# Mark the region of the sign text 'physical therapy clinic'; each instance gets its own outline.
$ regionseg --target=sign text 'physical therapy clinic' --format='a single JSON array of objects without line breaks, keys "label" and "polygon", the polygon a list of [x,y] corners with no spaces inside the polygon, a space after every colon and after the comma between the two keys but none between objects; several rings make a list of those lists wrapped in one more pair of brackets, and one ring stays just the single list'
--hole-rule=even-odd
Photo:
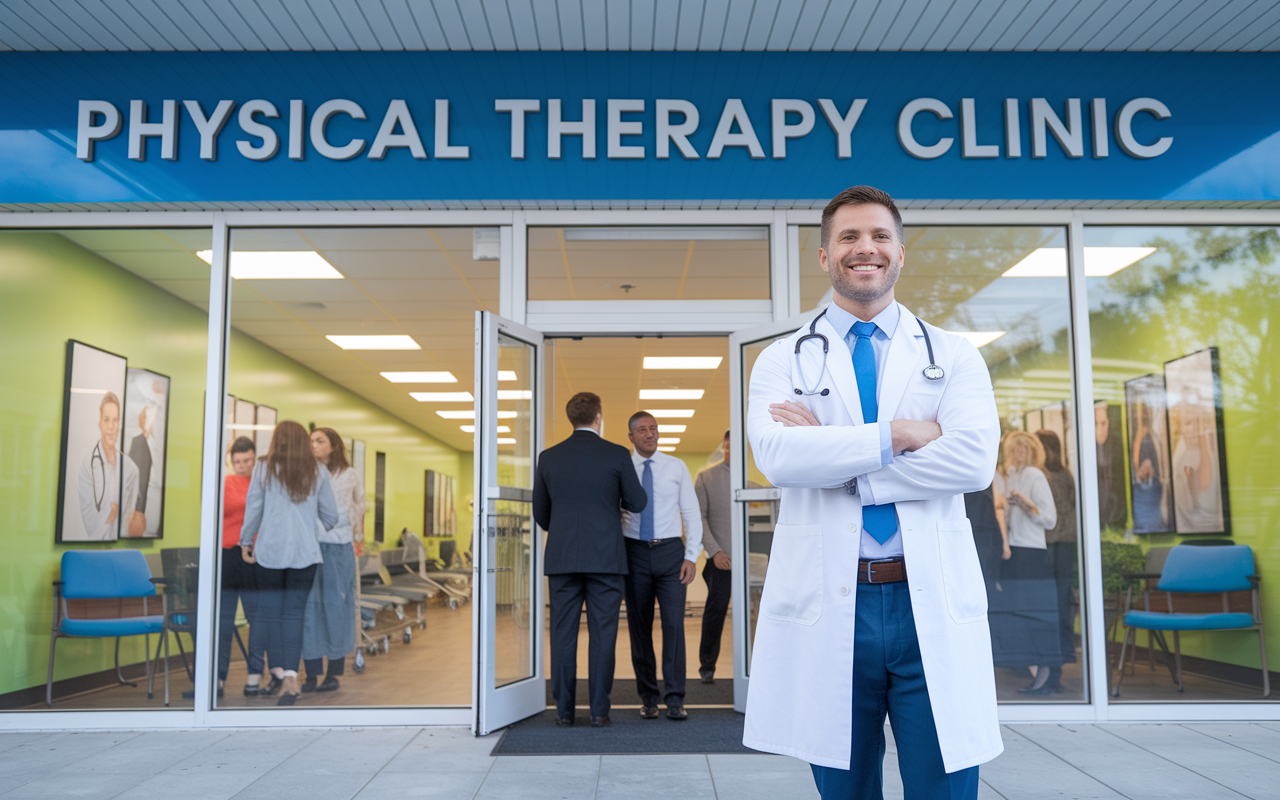
[{"label": "sign text 'physical therapy clinic'", "polygon": [[[165,98],[157,108],[140,99],[130,100],[127,108],[100,99],[81,99],[76,118],[76,158],[92,163],[100,147],[123,134],[128,160],[146,161],[153,141],[162,160],[178,161],[180,135],[198,135],[200,160],[219,161],[220,148],[232,143],[239,158],[265,162],[283,154],[290,160],[305,160],[310,152],[335,162],[361,158],[378,161],[401,149],[417,160],[469,160],[474,146],[451,130],[451,101],[442,98],[413,107],[404,99],[391,99],[385,108],[369,109],[351,99],[330,99],[309,109],[303,100],[220,100],[216,104]],[[736,147],[753,159],[786,159],[788,142],[806,138],[825,127],[834,140],[829,154],[836,159],[851,159],[857,149],[857,127],[867,116],[882,112],[865,97],[843,102],[828,99],[771,98],[767,119],[752,118],[741,98],[726,98],[718,108],[706,109],[684,99],[617,99],[572,101],[527,99],[495,99],[492,112],[509,128],[510,160],[539,157],[526,147],[526,132],[532,125],[544,126],[547,160],[562,159],[566,138],[577,137],[579,157],[590,161],[600,155],[599,134],[603,133],[603,157],[611,160],[718,159]],[[1113,144],[1133,159],[1152,159],[1169,151],[1174,139],[1162,126],[1157,136],[1136,137],[1133,123],[1140,114],[1164,123],[1172,116],[1166,104],[1149,96],[1130,99],[1109,110],[1106,98],[1069,98],[1054,103],[1042,96],[983,104],[970,97],[947,101],[927,97],[914,99],[895,110],[898,143],[906,154],[921,160],[936,159],[954,151],[963,159],[1044,159],[1055,148],[1069,159],[1111,157]],[[978,120],[1000,119],[1004,135],[980,140]],[[713,137],[702,152],[690,140],[705,123],[715,118]],[[926,135],[918,118],[934,118]],[[345,117],[342,134],[333,131],[339,118]]]}]

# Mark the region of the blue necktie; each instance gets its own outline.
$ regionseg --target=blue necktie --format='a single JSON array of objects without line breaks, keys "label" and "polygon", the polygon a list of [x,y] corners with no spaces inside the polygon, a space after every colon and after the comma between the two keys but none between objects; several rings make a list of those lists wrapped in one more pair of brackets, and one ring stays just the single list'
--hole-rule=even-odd
[{"label": "blue necktie", "polygon": [[[877,378],[876,360],[871,337],[878,327],[872,322],[856,321],[851,330],[857,337],[853,350],[852,359],[861,405],[864,424],[876,423],[878,419]],[[896,532],[898,527],[894,504],[863,506],[863,528],[882,545]]]},{"label": "blue necktie", "polygon": [[639,539],[645,541],[650,541],[654,539],[654,515],[653,476],[651,467],[652,459],[644,461],[641,484],[649,500],[640,516],[640,526]]}]

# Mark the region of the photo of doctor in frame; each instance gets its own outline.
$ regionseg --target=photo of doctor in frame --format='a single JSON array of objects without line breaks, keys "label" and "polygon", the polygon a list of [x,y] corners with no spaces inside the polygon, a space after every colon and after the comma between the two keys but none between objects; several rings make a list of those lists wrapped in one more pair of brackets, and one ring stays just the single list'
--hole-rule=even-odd
[{"label": "photo of doctor in frame", "polygon": [[59,498],[56,529],[56,542],[112,542],[121,537],[122,521],[137,503],[138,471],[122,450],[121,442],[127,363],[125,358],[70,339],[67,346]]},{"label": "photo of doctor in frame", "polygon": [[127,458],[132,461],[139,474],[136,504],[122,521],[121,535],[133,538],[163,538],[165,479],[170,380],[168,376],[131,366],[127,371],[127,383],[121,443]]},{"label": "photo of doctor in frame", "polygon": [[1175,531],[1179,534],[1230,534],[1230,518],[1227,491],[1225,443],[1223,439],[1223,411],[1217,347],[1212,347],[1164,363],[1168,410]]}]

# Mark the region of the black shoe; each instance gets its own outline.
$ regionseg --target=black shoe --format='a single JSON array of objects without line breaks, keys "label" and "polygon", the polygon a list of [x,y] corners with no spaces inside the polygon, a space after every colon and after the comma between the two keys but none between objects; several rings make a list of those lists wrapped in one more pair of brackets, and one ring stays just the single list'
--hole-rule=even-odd
[{"label": "black shoe", "polygon": [[591,727],[606,727],[611,725],[610,717],[606,715],[607,716],[598,717],[592,716],[590,723]]},{"label": "black shoe", "polygon": [[245,684],[243,691],[245,697],[254,697],[260,695],[263,687],[259,685],[249,685]]},{"label": "black shoe", "polygon": [[641,710],[640,715],[642,719],[657,719],[659,716],[659,708],[655,705],[644,705]]},{"label": "black shoe", "polygon": [[682,705],[674,704],[668,704],[666,715],[668,719],[675,720],[685,720],[689,717]]},{"label": "black shoe", "polygon": [[708,669],[700,669],[699,672],[702,684],[714,684],[714,670]]},{"label": "black shoe", "polygon": [[1056,695],[1064,692],[1064,688],[1060,683],[1050,682],[1046,682],[1043,686],[1036,688],[1027,687],[1016,691],[1020,694],[1030,696],[1035,696]]},{"label": "black shoe", "polygon": [[317,692],[330,692],[337,691],[340,687],[340,683],[337,677],[330,675],[325,678],[316,689]]},{"label": "black shoe", "polygon": [[575,722],[575,718],[572,716],[557,716],[556,725],[559,727],[565,727],[574,726]]},{"label": "black shoe", "polygon": [[316,678],[313,676],[308,676],[306,680],[301,687],[301,692],[306,693],[312,693],[317,691],[317,687]]},{"label": "black shoe", "polygon": [[295,704],[299,695],[291,693],[282,693],[277,702],[277,706],[291,706]]},{"label": "black shoe", "polygon": [[274,695],[279,692],[283,682],[281,678],[273,676],[270,681],[266,686],[260,686],[258,694],[269,696]]}]

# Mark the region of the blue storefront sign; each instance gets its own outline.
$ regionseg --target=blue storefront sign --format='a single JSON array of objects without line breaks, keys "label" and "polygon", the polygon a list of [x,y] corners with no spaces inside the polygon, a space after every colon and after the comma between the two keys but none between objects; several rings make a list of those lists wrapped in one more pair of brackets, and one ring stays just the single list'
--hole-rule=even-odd
[{"label": "blue storefront sign", "polygon": [[816,202],[855,182],[883,186],[900,198],[950,200],[1274,201],[1280,199],[1280,103],[1251,89],[1280,66],[1273,54],[950,53],[125,53],[0,55],[0,203],[385,201],[491,203],[600,201],[721,202],[763,205]]}]

